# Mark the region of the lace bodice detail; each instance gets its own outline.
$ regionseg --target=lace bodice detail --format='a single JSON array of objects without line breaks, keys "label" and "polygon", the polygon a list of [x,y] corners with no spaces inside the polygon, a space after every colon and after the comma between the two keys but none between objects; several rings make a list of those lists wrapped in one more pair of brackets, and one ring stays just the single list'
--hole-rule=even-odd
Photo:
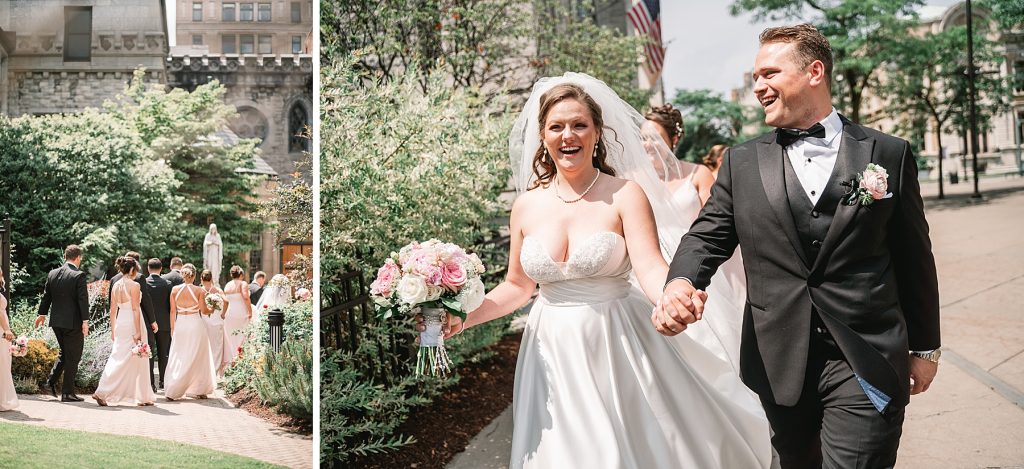
[{"label": "lace bodice detail", "polygon": [[535,281],[541,284],[595,277],[624,277],[628,275],[630,268],[623,238],[615,232],[599,232],[592,235],[570,253],[565,262],[555,262],[550,256],[548,251],[539,239],[529,236],[524,237],[520,260],[525,273]]}]

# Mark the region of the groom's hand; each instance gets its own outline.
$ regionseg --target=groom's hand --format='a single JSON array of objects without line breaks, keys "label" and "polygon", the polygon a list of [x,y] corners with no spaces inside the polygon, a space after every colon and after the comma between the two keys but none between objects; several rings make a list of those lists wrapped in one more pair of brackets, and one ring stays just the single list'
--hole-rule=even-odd
[{"label": "groom's hand", "polygon": [[692,323],[700,319],[703,311],[703,307],[707,297],[705,292],[696,290],[689,281],[682,279],[677,279],[667,285],[652,315],[652,322],[658,332],[664,335],[672,336],[682,332]]},{"label": "groom's hand", "polygon": [[911,395],[918,394],[927,391],[937,372],[938,363],[937,363],[911,355],[910,359]]}]

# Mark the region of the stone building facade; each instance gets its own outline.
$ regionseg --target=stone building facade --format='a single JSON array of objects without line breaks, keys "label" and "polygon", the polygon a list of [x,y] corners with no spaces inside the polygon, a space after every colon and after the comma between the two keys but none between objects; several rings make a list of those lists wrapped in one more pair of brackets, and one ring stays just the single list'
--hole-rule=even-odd
[{"label": "stone building facade", "polygon": [[82,0],[71,2],[63,0],[6,0],[0,3],[0,28],[11,43],[0,47],[6,49],[0,70],[0,84],[4,84],[0,99],[3,112],[8,115],[42,114],[76,112],[88,107],[100,107],[104,101],[122,92],[137,68],[145,67],[148,81],[166,83],[164,61],[168,51],[167,32],[163,2],[159,0]]}]

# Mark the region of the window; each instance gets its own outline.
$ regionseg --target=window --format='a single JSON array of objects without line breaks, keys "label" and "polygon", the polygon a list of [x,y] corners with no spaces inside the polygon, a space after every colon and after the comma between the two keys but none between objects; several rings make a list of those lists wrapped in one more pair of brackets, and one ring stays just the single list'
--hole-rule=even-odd
[{"label": "window", "polygon": [[297,102],[292,107],[289,113],[289,120],[288,124],[289,132],[289,152],[310,151],[310,139],[305,134],[307,127],[311,125],[309,115],[304,106]]},{"label": "window", "polygon": [[240,21],[253,21],[253,3],[241,3],[240,6]]},{"label": "window", "polygon": [[258,53],[264,55],[268,55],[272,54],[272,35],[258,35]]},{"label": "window", "polygon": [[292,36],[291,42],[292,50],[292,54],[299,54],[303,52],[302,41],[302,36]]},{"label": "window", "polygon": [[1024,111],[1017,111],[1017,136],[1018,134],[1017,140],[1018,144],[1024,143]]},{"label": "window", "polygon": [[262,270],[262,233],[256,232],[251,235],[251,243],[257,247],[249,252],[249,270],[254,273],[257,271]]},{"label": "window", "polygon": [[235,35],[223,35],[222,40],[222,53],[227,54],[233,54],[237,53],[237,44]]},{"label": "window", "polygon": [[1014,63],[1015,78],[1014,89],[1017,92],[1024,92],[1024,60],[1019,60]]},{"label": "window", "polygon": [[254,54],[254,35],[239,35],[240,43],[240,48],[239,50],[241,54]]},{"label": "window", "polygon": [[203,45],[203,39],[202,35],[192,35],[192,44],[195,45]]},{"label": "window", "polygon": [[228,22],[232,22],[236,21],[236,5],[233,3],[224,3],[222,9],[222,21]]},{"label": "window", "polygon": [[259,3],[258,6],[258,21],[263,22],[267,22],[271,21],[271,4],[267,3]]},{"label": "window", "polygon": [[91,27],[92,11],[92,7],[65,7],[64,11],[65,17],[64,61],[83,61],[87,62],[91,60],[91,46],[92,32]]},{"label": "window", "polygon": [[194,2],[192,5],[192,20],[195,22],[201,22],[203,18],[202,2]]},{"label": "window", "polygon": [[302,19],[301,6],[301,2],[291,2],[290,6],[291,10],[291,23],[301,23]]}]

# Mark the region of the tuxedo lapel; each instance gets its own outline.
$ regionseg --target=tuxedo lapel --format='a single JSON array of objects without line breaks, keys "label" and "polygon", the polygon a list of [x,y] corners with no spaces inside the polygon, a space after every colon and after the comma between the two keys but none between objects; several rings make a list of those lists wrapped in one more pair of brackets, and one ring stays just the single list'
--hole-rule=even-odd
[{"label": "tuxedo lapel", "polygon": [[[843,118],[844,124],[841,142],[836,161],[836,169],[833,173],[833,178],[828,184],[838,186],[841,182],[850,180],[863,171],[872,160],[872,156],[875,140],[868,137],[858,125],[854,124]],[[811,270],[812,274],[824,266],[826,261],[860,208],[862,204],[844,205],[840,199],[832,222],[822,243],[822,247]],[[837,190],[834,186],[828,190]]]},{"label": "tuxedo lapel", "polygon": [[757,153],[760,176],[769,203],[776,218],[790,242],[802,261],[801,265],[805,270],[809,263],[806,254],[802,248],[793,217],[785,184],[783,148],[775,142],[775,133],[770,133],[757,144]]}]

